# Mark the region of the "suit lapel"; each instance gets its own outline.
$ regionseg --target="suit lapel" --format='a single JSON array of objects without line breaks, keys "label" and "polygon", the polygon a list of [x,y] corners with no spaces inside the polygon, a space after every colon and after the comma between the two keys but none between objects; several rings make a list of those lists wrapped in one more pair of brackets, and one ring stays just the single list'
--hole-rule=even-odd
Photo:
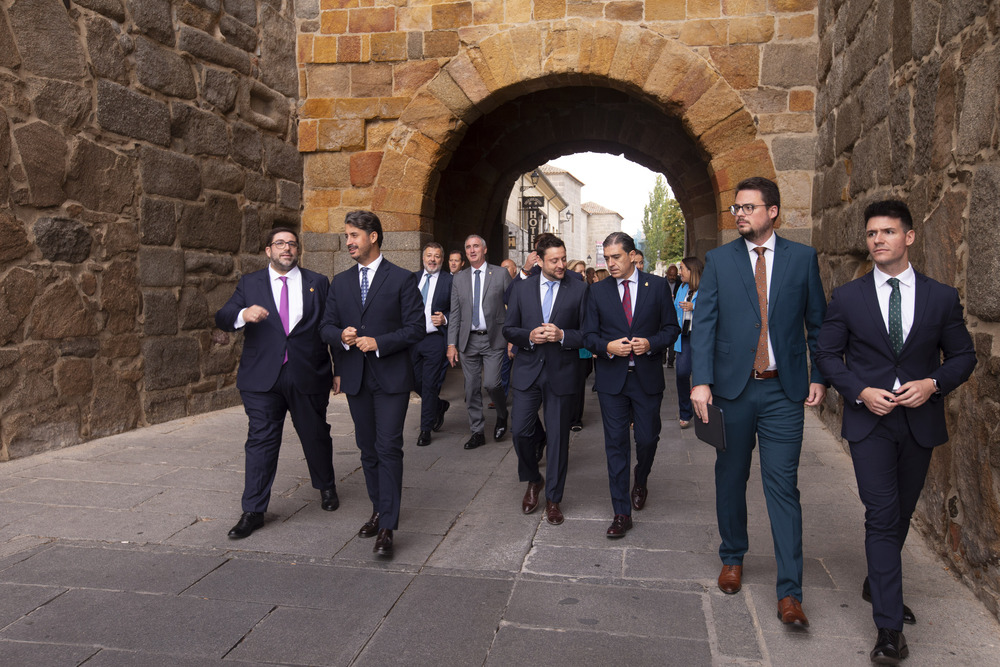
[{"label": "suit lapel", "polygon": [[[372,302],[379,289],[386,279],[391,265],[384,257],[382,261],[379,265],[378,269],[370,282],[368,291],[365,302],[362,308],[362,314]],[[359,299],[360,297],[360,284],[359,286]]]},{"label": "suit lapel", "polygon": [[633,312],[633,325],[640,314],[644,305],[647,300],[649,289],[648,277],[643,272],[637,272],[637,281],[634,298],[635,302]]},{"label": "suit lapel", "polygon": [[914,308],[913,319],[907,336],[904,342],[901,352],[901,356],[914,336],[914,332],[919,330],[919,328],[922,324],[929,298],[927,293],[929,292],[926,277],[914,271],[915,279]]},{"label": "suit lapel", "polygon": [[362,312],[361,294],[360,287],[360,267],[356,264],[352,271],[352,279],[349,288],[354,298],[358,312]]},{"label": "suit lapel", "polygon": [[788,250],[788,246],[784,239],[775,235],[776,239],[774,257],[772,264],[772,273],[769,293],[768,298],[768,319],[770,323],[772,315],[774,309],[769,306],[773,303],[775,304],[779,302],[778,296],[782,287],[789,263],[790,259]]},{"label": "suit lapel", "polygon": [[620,320],[620,324],[623,329],[630,331],[631,329],[624,311],[624,307],[620,293],[618,279],[613,277],[604,279],[608,281],[608,289],[610,293],[608,298],[615,312],[617,313],[615,317]]},{"label": "suit lapel", "polygon": [[893,352],[886,325],[879,306],[874,279],[873,273],[870,272],[861,277],[861,286],[862,298],[874,327],[879,333],[887,349],[891,355]]},{"label": "suit lapel", "polygon": [[733,250],[733,260],[736,271],[741,280],[744,285],[748,298],[759,320],[759,305],[754,274],[750,268],[750,264],[745,241],[741,238],[732,242],[731,246]]}]

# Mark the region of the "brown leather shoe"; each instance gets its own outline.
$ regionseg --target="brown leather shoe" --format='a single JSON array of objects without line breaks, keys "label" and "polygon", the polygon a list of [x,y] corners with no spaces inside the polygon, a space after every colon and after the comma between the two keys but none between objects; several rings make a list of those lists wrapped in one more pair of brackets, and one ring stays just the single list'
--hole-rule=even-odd
[{"label": "brown leather shoe", "polygon": [[730,594],[738,593],[741,589],[742,565],[723,565],[718,580],[718,586],[723,593]]},{"label": "brown leather shoe", "polygon": [[636,510],[642,510],[646,501],[648,494],[648,490],[646,486],[641,486],[636,483],[632,488],[630,496],[632,507]]},{"label": "brown leather shoe", "polygon": [[358,532],[358,536],[362,538],[369,538],[375,536],[378,531],[379,512],[374,512],[369,519],[361,528]]},{"label": "brown leather shoe", "polygon": [[536,483],[529,482],[522,501],[522,510],[524,514],[530,514],[534,512],[538,506],[540,494],[544,487],[544,478]]},{"label": "brown leather shoe", "polygon": [[631,516],[627,515],[622,515],[616,514],[611,525],[606,532],[607,537],[611,539],[615,539],[624,537],[627,531],[631,529],[633,525]]},{"label": "brown leather shoe", "polygon": [[381,529],[378,533],[372,552],[379,556],[390,557],[393,555],[393,531],[389,529]]},{"label": "brown leather shoe", "polygon": [[800,601],[791,596],[787,596],[778,601],[778,618],[785,624],[796,624],[805,627],[809,627],[809,622],[802,609]]},{"label": "brown leather shoe", "polygon": [[545,509],[545,520],[552,525],[561,525],[564,521],[564,517],[560,509],[559,504],[547,501]]}]

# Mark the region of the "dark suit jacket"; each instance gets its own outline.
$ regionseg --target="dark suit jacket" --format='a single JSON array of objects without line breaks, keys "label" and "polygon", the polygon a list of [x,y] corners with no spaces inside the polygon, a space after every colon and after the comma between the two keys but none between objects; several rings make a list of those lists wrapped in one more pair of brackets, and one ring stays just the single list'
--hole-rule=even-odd
[{"label": "dark suit jacket", "polygon": [[[446,270],[441,269],[438,273],[435,290],[432,298],[431,311],[432,313],[440,311],[445,315],[446,321],[443,326],[438,327],[438,330],[447,335],[448,319],[450,315],[451,299],[451,292],[453,280],[453,276]],[[424,270],[413,272],[413,274],[417,281],[418,291],[418,295],[423,280]],[[423,312],[423,303],[420,310]]]},{"label": "dark suit jacket", "polygon": [[634,356],[635,370],[643,391],[649,394],[662,393],[665,387],[661,355],[675,340],[680,331],[669,290],[664,278],[639,271],[637,293],[631,297],[635,300],[633,320],[629,327],[618,291],[618,280],[611,276],[590,286],[586,307],[585,324],[586,347],[595,355],[595,385],[598,392],[619,393],[625,385],[629,362],[628,357],[608,357],[607,346],[610,341],[626,337],[641,337],[650,340],[650,353]]},{"label": "dark suit jacket", "polygon": [[[479,276],[482,280],[481,291],[482,306],[486,321],[480,323],[480,330],[487,330],[490,347],[496,350],[505,347],[502,331],[505,315],[504,293],[511,280],[509,272],[500,266],[485,263],[480,267],[484,272]],[[457,273],[452,284],[448,334],[448,344],[457,346],[458,352],[464,352],[467,347],[471,329],[473,294],[472,267],[470,266]]]},{"label": "dark suit jacket", "polygon": [[815,361],[825,376],[844,398],[842,437],[851,442],[859,441],[870,435],[880,418],[857,401],[859,394],[868,386],[891,391],[896,377],[901,383],[928,378],[937,379],[940,391],[921,406],[904,410],[913,438],[923,447],[934,447],[947,441],[943,396],[956,388],[970,376],[976,364],[975,350],[963,318],[963,310],[956,290],[916,272],[914,319],[898,359],[893,351],[879,306],[873,274],[869,273],[834,290],[819,338]]},{"label": "dark suit jacket", "polygon": [[[692,385],[712,385],[712,394],[731,400],[740,396],[751,377],[761,321],[754,275],[745,240],[741,237],[707,253],[706,267],[701,278],[691,334],[692,366]],[[811,247],[789,241],[778,236],[776,240],[769,298],[768,325],[781,385],[789,401],[803,401],[808,396],[810,377],[813,383],[827,384],[815,363],[815,346],[826,308],[826,301],[819,273],[816,251]],[[807,341],[813,356],[811,374],[807,357]]]},{"label": "dark suit jacket", "polygon": [[300,267],[303,291],[303,318],[286,337],[274,298],[267,268],[242,276],[233,295],[216,314],[216,326],[225,331],[235,331],[235,323],[240,310],[257,304],[268,310],[269,316],[260,323],[248,323],[243,327],[244,341],[237,379],[237,388],[244,391],[267,392],[274,386],[282,366],[287,348],[289,369],[294,375],[296,386],[304,393],[316,394],[329,392],[332,385],[330,351],[319,335],[319,326],[323,317],[329,284],[325,276]]},{"label": "dark suit jacket", "polygon": [[[370,285],[365,305],[361,305],[359,269],[355,266],[336,275],[332,280],[320,332],[333,351],[337,374],[341,379],[341,390],[350,396],[358,393],[363,382],[364,364],[368,363],[382,390],[387,393],[408,393],[413,387],[413,369],[408,349],[426,336],[422,300],[414,274],[391,263],[384,257]],[[341,338],[342,330],[352,326],[356,328],[358,337],[374,337],[378,346],[378,356],[375,352],[363,353],[355,345],[345,351]]]},{"label": "dark suit jacket", "polygon": [[531,344],[529,337],[530,331],[543,324],[543,318],[539,275],[534,275],[526,279],[516,281],[509,300],[503,334],[507,341],[519,348],[512,365],[511,384],[516,390],[526,390],[534,384],[544,367],[548,375],[553,392],[558,395],[572,395],[578,390],[580,368],[579,349],[584,346],[583,324],[585,299],[587,291],[585,284],[566,275],[559,283],[559,289],[550,314],[550,321],[564,331],[564,340],[560,343]]}]

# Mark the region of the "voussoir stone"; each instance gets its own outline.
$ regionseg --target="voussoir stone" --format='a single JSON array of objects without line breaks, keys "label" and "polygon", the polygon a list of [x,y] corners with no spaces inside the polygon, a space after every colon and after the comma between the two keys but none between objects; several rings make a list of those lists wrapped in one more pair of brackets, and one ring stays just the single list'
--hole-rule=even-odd
[{"label": "voussoir stone", "polygon": [[168,108],[166,104],[109,81],[102,79],[97,84],[98,111],[97,116],[100,126],[112,132],[166,146],[170,141],[170,118]]},{"label": "voussoir stone", "polygon": [[58,261],[79,264],[89,257],[93,239],[87,228],[79,221],[65,218],[43,217],[34,223],[33,230],[36,245],[45,259],[54,262]]},{"label": "voussoir stone", "polygon": [[71,18],[60,0],[17,0],[7,11],[23,65],[32,72],[43,76],[67,80],[78,80],[86,76],[86,57]]},{"label": "voussoir stone", "polygon": [[143,188],[146,194],[157,194],[191,200],[196,199],[201,191],[201,180],[197,162],[189,157],[167,151],[143,146],[140,150],[140,169]]}]

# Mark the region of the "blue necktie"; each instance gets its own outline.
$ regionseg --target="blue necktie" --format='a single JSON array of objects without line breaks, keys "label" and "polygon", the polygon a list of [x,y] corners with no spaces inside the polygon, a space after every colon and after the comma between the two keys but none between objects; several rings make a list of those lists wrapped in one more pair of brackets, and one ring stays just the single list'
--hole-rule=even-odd
[{"label": "blue necktie", "polygon": [[429,285],[431,277],[430,272],[425,275],[425,281],[421,289],[422,298],[425,305],[426,305],[429,292]]},{"label": "blue necktie", "polygon": [[902,330],[901,317],[901,302],[900,281],[896,278],[891,278],[887,281],[890,285],[892,290],[890,296],[888,318],[890,340],[895,354],[898,358],[904,343]]},{"label": "blue necktie", "polygon": [[363,307],[365,304],[369,287],[368,279],[367,275],[368,267],[361,267],[362,276],[361,287],[361,301]]},{"label": "blue necktie", "polygon": [[557,281],[546,281],[547,290],[542,303],[543,317],[545,323],[549,323],[550,321],[553,297],[553,288]]},{"label": "blue necktie", "polygon": [[478,330],[480,326],[479,317],[479,312],[481,305],[481,287],[480,276],[481,270],[475,270],[474,291],[474,295],[472,317],[472,325],[473,329]]}]

